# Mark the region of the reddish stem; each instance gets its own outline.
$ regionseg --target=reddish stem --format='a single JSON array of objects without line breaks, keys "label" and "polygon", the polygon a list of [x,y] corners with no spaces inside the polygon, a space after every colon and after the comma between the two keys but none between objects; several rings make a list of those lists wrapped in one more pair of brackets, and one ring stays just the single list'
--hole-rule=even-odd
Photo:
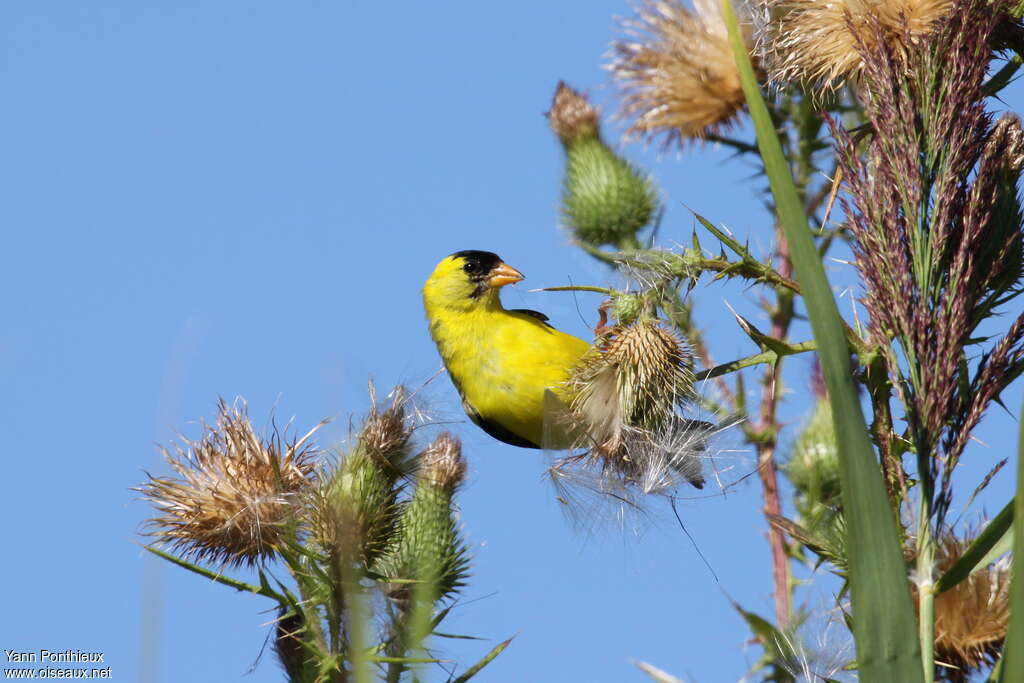
[{"label": "reddish stem", "polygon": [[[781,360],[769,366],[764,376],[759,419],[757,430],[762,436],[757,445],[758,453],[758,472],[761,481],[765,516],[782,514],[775,456],[779,426],[776,416],[778,383],[781,376]],[[788,558],[783,532],[774,525],[769,524],[769,540],[772,556],[773,594],[776,616],[776,623],[781,630],[787,628],[790,622],[791,613]],[[777,339],[784,339],[793,316],[793,294],[776,288],[777,296],[770,335]],[[788,245],[781,231],[776,231],[779,241],[778,255],[780,261],[778,272],[788,279],[792,274],[792,265],[789,255]]]}]

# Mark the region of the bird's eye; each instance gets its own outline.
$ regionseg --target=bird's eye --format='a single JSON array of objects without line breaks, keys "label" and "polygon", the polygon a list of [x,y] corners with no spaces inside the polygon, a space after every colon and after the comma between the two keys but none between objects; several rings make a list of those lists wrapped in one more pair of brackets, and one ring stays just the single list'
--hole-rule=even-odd
[{"label": "bird's eye", "polygon": [[480,270],[480,264],[476,262],[471,261],[466,263],[463,267],[464,272],[471,274],[477,274]]}]

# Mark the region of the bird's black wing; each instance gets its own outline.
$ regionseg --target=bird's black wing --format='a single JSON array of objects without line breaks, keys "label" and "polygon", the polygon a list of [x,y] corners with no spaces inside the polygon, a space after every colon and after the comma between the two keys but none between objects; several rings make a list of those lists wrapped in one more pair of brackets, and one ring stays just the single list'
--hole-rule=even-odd
[{"label": "bird's black wing", "polygon": [[530,441],[519,436],[506,428],[496,421],[484,417],[467,401],[463,398],[463,407],[468,417],[478,426],[491,436],[505,443],[519,447],[538,449],[539,446]]},{"label": "bird's black wing", "polygon": [[524,314],[537,319],[544,323],[548,327],[554,327],[549,322],[549,317],[540,312],[528,309],[510,309],[509,312]]}]

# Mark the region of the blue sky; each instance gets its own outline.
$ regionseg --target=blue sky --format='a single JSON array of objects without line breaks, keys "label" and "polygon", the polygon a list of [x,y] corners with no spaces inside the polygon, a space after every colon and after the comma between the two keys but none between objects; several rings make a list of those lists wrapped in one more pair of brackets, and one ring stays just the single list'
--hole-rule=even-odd
[{"label": "blue sky", "polygon": [[[340,418],[322,432],[325,443],[344,438],[348,415],[366,411],[366,383],[422,385],[441,365],[424,325],[419,289],[438,259],[469,247],[496,251],[529,279],[505,294],[506,304],[544,310],[560,328],[585,337],[596,318],[593,297],[527,292],[533,287],[574,283],[609,284],[608,273],[572,246],[556,221],[562,154],[542,115],[560,78],[608,102],[602,57],[626,2],[398,3],[65,2],[9,0],[0,6],[3,162],[0,166],[4,245],[0,275],[7,321],[0,331],[0,423],[5,445],[4,617],[0,622],[0,648],[102,650],[117,680],[276,681],[283,678],[268,650],[258,662],[270,605],[143,556],[137,531],[148,510],[129,490],[149,471],[164,472],[153,446],[212,417],[217,397],[245,396],[257,425],[265,425],[272,410],[304,430],[326,416]],[[722,583],[717,584],[667,512],[641,535],[610,528],[585,536],[570,529],[542,476],[543,456],[495,442],[463,419],[454,390],[443,376],[422,391],[440,420],[455,419],[470,463],[469,481],[459,499],[475,575],[445,629],[491,640],[442,643],[446,656],[468,665],[502,638],[519,635],[480,681],[645,681],[631,661],[642,659],[693,682],[735,680],[759,656],[728,598],[767,616],[771,611],[768,553],[756,478],[722,495],[683,500],[679,511]],[[711,147],[666,156],[632,145],[625,152],[657,176],[668,206],[660,243],[688,240],[693,223],[683,204],[730,228],[763,254],[772,240],[751,167]],[[757,322],[756,292],[717,285],[694,292],[720,361],[754,352],[730,318],[725,302]],[[1016,419],[996,408],[962,466],[969,488],[1013,448]],[[791,361],[785,418],[796,425],[806,410],[806,357]],[[993,513],[1010,495],[1007,481],[994,485],[986,507]],[[752,469],[750,453],[728,456],[738,472]],[[836,281],[853,281],[846,265],[832,263]],[[1005,398],[1014,414],[1022,396],[1017,386]],[[826,608],[828,591],[807,603]],[[1015,86],[1006,102],[1022,101]]]}]

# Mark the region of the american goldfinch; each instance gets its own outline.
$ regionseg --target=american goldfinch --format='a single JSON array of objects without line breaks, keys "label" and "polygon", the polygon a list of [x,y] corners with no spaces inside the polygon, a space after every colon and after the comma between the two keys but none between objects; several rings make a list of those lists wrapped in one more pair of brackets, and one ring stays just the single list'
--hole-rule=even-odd
[{"label": "american goldfinch", "polygon": [[422,293],[430,332],[470,419],[493,437],[509,444],[527,448],[564,447],[568,444],[551,443],[551,433],[545,438],[545,392],[549,391],[564,401],[564,384],[572,369],[592,347],[588,342],[555,329],[544,314],[524,309],[505,309],[500,300],[500,288],[525,279],[520,272],[504,263],[498,255],[484,251],[467,250],[454,253],[441,261],[426,282]]}]

